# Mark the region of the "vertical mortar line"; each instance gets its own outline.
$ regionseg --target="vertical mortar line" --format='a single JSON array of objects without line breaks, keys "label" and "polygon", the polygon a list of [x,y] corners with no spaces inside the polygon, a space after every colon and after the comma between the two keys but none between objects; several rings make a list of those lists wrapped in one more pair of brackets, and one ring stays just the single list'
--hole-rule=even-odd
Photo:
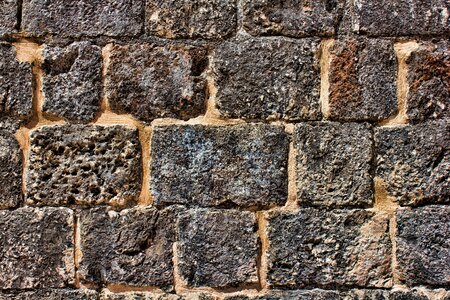
[{"label": "vertical mortar line", "polygon": [[267,232],[267,222],[264,211],[256,211],[256,216],[258,227],[258,235],[260,242],[260,248],[258,252],[257,263],[257,269],[259,284],[259,288],[262,290],[268,290],[267,279],[268,266],[267,263],[267,253],[269,244]]},{"label": "vertical mortar line", "polygon": [[152,132],[153,132],[151,127],[140,126],[138,130],[139,130],[139,139],[141,144],[141,148],[142,154],[141,153],[142,169],[142,179],[141,190],[139,198],[139,204],[144,206],[153,204],[152,196],[150,190],[150,178],[151,156],[151,146]]},{"label": "vertical mortar line", "polygon": [[78,271],[80,263],[82,257],[81,246],[80,222],[80,217],[78,213],[77,212],[74,216],[74,257],[75,275],[74,273],[75,281],[75,285],[76,289],[81,287],[80,279],[78,273]]},{"label": "vertical mortar line", "polygon": [[321,78],[320,85],[321,83],[320,98],[320,105],[322,113],[324,119],[328,119],[330,115],[329,100],[329,73],[331,62],[330,48],[334,45],[334,39],[326,39],[321,41],[320,58],[320,74]]},{"label": "vertical mortar line", "polygon": [[293,124],[285,124],[285,131],[288,135],[289,139],[288,160],[287,164],[288,174],[288,195],[286,203],[285,208],[289,210],[296,210],[298,207],[297,188],[296,165],[296,150],[294,146],[294,131],[295,129]]},{"label": "vertical mortar line", "polygon": [[394,213],[390,216],[389,223],[389,233],[392,245],[392,251],[391,268],[392,272],[393,282],[394,285],[401,284],[397,268],[398,263],[397,262],[397,243],[396,239],[397,233],[397,220],[396,215],[394,210]]},{"label": "vertical mortar line", "polygon": [[214,61],[212,53],[208,53],[208,68],[206,72],[207,90],[206,110],[205,115],[205,119],[220,119],[220,114],[216,106],[217,87],[215,83],[214,72]]},{"label": "vertical mortar line", "polygon": [[173,287],[176,294],[182,294],[185,289],[185,285],[179,273],[178,263],[179,265],[177,249],[178,242],[174,242],[172,246],[173,258],[172,257],[173,267]]}]

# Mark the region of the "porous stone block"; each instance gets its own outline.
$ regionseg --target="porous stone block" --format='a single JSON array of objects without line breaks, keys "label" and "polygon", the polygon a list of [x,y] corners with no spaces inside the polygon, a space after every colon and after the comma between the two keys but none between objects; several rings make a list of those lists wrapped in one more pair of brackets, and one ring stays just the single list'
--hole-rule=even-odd
[{"label": "porous stone block", "polygon": [[267,294],[258,296],[248,296],[244,294],[243,295],[227,296],[222,299],[225,300],[295,300],[340,300],[344,299],[338,291],[314,289],[315,290],[270,290]]},{"label": "porous stone block", "polygon": [[43,36],[47,34],[57,35],[60,37],[103,36],[132,36],[140,34],[143,27],[143,1],[139,0],[128,0],[108,1],[108,2],[97,0],[52,0],[48,1],[32,0],[24,0],[22,8],[22,29],[33,36]]},{"label": "porous stone block", "polygon": [[117,212],[108,210],[104,208],[97,208],[82,211],[79,222],[81,246],[80,245],[81,259],[79,263],[78,273],[84,282],[91,282],[111,284],[124,284],[130,286],[152,286],[171,291],[173,282],[172,245],[175,239],[175,227],[178,208],[174,207],[159,211],[150,207],[137,207]]},{"label": "porous stone block", "polygon": [[112,110],[119,113],[127,113],[144,122],[150,122],[156,118],[172,118],[189,119],[202,114],[206,109],[205,82],[204,71],[207,65],[206,51],[201,48],[190,48],[177,45],[159,46],[148,44],[132,44],[130,45],[114,45],[110,50],[110,62],[107,68],[105,89]]},{"label": "porous stone block", "polygon": [[188,294],[179,295],[175,294],[165,294],[149,292],[127,292],[113,293],[108,290],[104,290],[100,296],[100,300],[219,300],[219,298],[203,293],[198,293],[192,292]]},{"label": "porous stone block", "polygon": [[267,228],[268,241],[267,262],[268,267],[267,282],[272,288],[335,287],[355,286],[368,287],[388,287],[392,286],[390,265],[391,261],[391,243],[389,237],[388,226],[389,220],[386,214],[378,214],[364,210],[334,210],[330,211],[307,208],[294,212],[275,211],[268,213],[267,218],[268,223]]},{"label": "porous stone block", "polygon": [[151,164],[151,191],[155,205],[183,204],[190,206],[253,207],[262,207],[285,204],[287,196],[287,171],[288,139],[282,127],[263,124],[240,124],[242,125],[219,126],[189,125],[158,126],[154,128],[151,146],[152,159]]},{"label": "porous stone block", "polygon": [[329,89],[327,110],[328,117],[335,120],[352,121],[378,121],[386,119],[397,111],[397,90],[396,86],[397,70],[397,62],[392,41],[380,39],[347,38],[335,40],[329,50],[329,71],[328,75]]},{"label": "porous stone block", "polygon": [[188,211],[181,215],[178,222],[178,239],[176,256],[178,272],[184,282],[190,287],[205,287],[221,288],[255,284],[258,282],[257,267],[257,248],[256,219],[254,213],[234,210],[211,210],[202,209]]},{"label": "porous stone block", "polygon": [[294,144],[296,155],[297,198],[301,205],[329,207],[361,207],[370,206],[373,202],[371,163],[373,155],[372,146],[372,134],[369,124],[355,123],[316,122],[318,123],[303,123],[295,126]]},{"label": "porous stone block", "polygon": [[64,208],[31,208],[27,207],[11,211],[0,211],[0,255],[0,290],[5,289],[60,288],[72,283],[74,275],[73,248],[73,214],[71,210]]},{"label": "porous stone block", "polygon": [[97,300],[98,298],[97,292],[93,290],[84,289],[74,290],[70,290],[39,290],[27,292],[16,294],[0,294],[0,300],[66,300],[64,299],[73,300]]},{"label": "porous stone block", "polygon": [[237,24],[237,0],[193,0],[189,1],[165,0],[148,0],[146,3],[146,29],[147,33],[161,37],[173,39],[185,38],[218,39],[225,38],[231,35],[235,32]]},{"label": "porous stone block", "polygon": [[320,119],[321,115],[319,102],[320,86],[320,72],[318,56],[319,42],[314,39],[306,39],[299,41],[294,41],[281,38],[260,39],[246,38],[226,42],[217,48],[213,56],[213,60],[216,88],[217,86],[216,105],[221,115],[228,118],[263,119],[310,120]]},{"label": "porous stone block", "polygon": [[450,286],[450,207],[446,206],[441,206],[434,205],[415,209],[407,208],[401,208],[397,210],[397,233],[396,237],[397,245],[397,263],[400,279],[409,286],[425,285],[446,287]]},{"label": "porous stone block", "polygon": [[30,147],[26,183],[26,202],[31,205],[62,205],[73,204],[88,205],[101,204],[124,205],[133,203],[139,197],[141,181],[141,161],[140,146],[137,129],[119,125],[111,126],[85,125],[58,125],[41,127],[31,132],[30,137]]},{"label": "porous stone block", "polygon": [[10,33],[12,33],[16,31],[17,20],[18,16],[17,5],[18,2],[14,0],[3,0],[0,4],[0,9],[2,16],[0,20],[0,37],[5,34]]},{"label": "porous stone block", "polygon": [[429,203],[449,203],[450,183],[449,179],[450,165],[450,124],[447,119],[429,122],[420,124],[394,127],[382,127],[375,130],[375,139],[377,158],[376,176],[382,180],[388,194],[396,198],[401,205],[417,205]]},{"label": "porous stone block", "polygon": [[102,91],[102,77],[101,79],[102,65],[101,48],[88,42],[77,42],[63,48],[45,46],[43,50],[43,56],[44,60],[42,66],[45,73],[43,80],[43,89],[44,95],[43,112],[73,122],[88,122],[93,120],[100,108],[100,104]]},{"label": "porous stone block", "polygon": [[1,188],[0,197],[0,209],[17,207],[22,201],[22,155],[19,144],[13,134],[4,130],[0,129],[0,184]]}]

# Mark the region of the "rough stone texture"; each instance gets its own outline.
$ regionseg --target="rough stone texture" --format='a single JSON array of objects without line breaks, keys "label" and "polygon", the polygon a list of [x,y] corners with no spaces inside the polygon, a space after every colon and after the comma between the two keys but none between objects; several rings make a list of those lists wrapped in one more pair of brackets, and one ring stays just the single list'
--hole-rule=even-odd
[{"label": "rough stone texture", "polygon": [[140,147],[137,130],[124,126],[66,125],[48,126],[32,131],[30,137],[30,149],[26,183],[27,189],[26,198],[29,205],[60,205],[73,204],[88,205],[104,203],[122,205],[134,202],[140,193],[141,176]]},{"label": "rough stone texture", "polygon": [[45,99],[43,106],[43,111],[52,115],[74,122],[88,122],[93,120],[100,107],[102,88],[101,76],[102,66],[101,48],[88,42],[74,43],[64,48],[45,46],[43,52],[44,61],[42,66],[45,73],[43,80],[43,90]]},{"label": "rough stone texture", "polygon": [[17,1],[15,0],[3,0],[0,4],[0,9],[2,17],[1,16],[0,23],[0,37],[5,34],[10,33],[12,33],[16,31],[17,17]]},{"label": "rough stone texture", "polygon": [[147,33],[158,36],[168,38],[192,38],[215,39],[226,38],[235,32],[237,23],[237,7],[236,0],[182,0],[148,0],[146,3],[146,27]]},{"label": "rough stone texture", "polygon": [[427,203],[449,203],[450,183],[449,175],[450,169],[450,124],[447,118],[439,121],[435,121],[412,126],[386,127],[378,128],[375,133],[375,139],[377,158],[376,176],[380,177],[383,181],[388,194],[395,197],[401,205],[419,205]]},{"label": "rough stone texture", "polygon": [[373,201],[371,162],[373,154],[372,147],[372,135],[369,124],[351,123],[343,124],[331,122],[321,123],[298,124],[295,128],[294,143],[296,154],[297,194],[300,204],[305,205],[333,207],[359,207],[370,206]]},{"label": "rough stone texture", "polygon": [[220,300],[216,297],[214,297],[204,293],[190,293],[186,295],[167,294],[163,294],[148,292],[130,292],[112,293],[108,290],[104,290],[100,296],[100,300]]},{"label": "rough stone texture", "polygon": [[421,285],[427,285],[447,287],[450,285],[450,207],[446,206],[433,206],[412,209],[408,208],[400,208],[397,212],[397,264],[400,275],[400,279],[405,282],[408,286]]},{"label": "rough stone texture", "polygon": [[318,51],[319,45],[317,40],[309,39],[295,41],[279,38],[251,39],[240,39],[224,43],[215,50],[214,59],[214,70],[217,89],[216,104],[222,116],[230,118],[263,119],[316,120],[321,117],[319,104],[320,84],[320,71],[318,57]]},{"label": "rough stone texture", "polygon": [[178,271],[182,279],[188,286],[195,287],[205,286],[214,288],[231,287],[246,284],[253,284],[258,282],[257,269],[257,246],[256,219],[254,213],[234,210],[191,210],[181,215],[178,223],[179,239],[177,246]]},{"label": "rough stone texture", "polygon": [[287,200],[287,171],[288,139],[282,127],[262,124],[243,124],[226,126],[207,126],[199,125],[185,126],[179,125],[154,127],[151,149],[152,156],[151,165],[151,191],[156,205],[165,205],[174,203],[197,206],[243,207],[281,205]]},{"label": "rough stone texture", "polygon": [[295,37],[320,36],[329,36],[334,35],[341,14],[344,1],[340,0],[297,1],[295,0],[282,1],[278,0],[243,0],[243,7],[244,18],[243,23],[244,27],[251,35],[281,35]]},{"label": "rough stone texture", "polygon": [[408,67],[408,85],[409,87],[406,106],[407,108],[406,113],[411,122],[415,122],[444,117],[450,117],[449,100],[450,102],[450,43],[446,42],[422,44],[417,51],[413,51],[407,61]]},{"label": "rough stone texture", "polygon": [[397,111],[396,79],[397,75],[397,63],[392,41],[377,39],[348,38],[335,41],[330,50],[329,89],[329,117],[336,120],[355,121],[365,120],[376,121],[386,119]]},{"label": "rough stone texture", "polygon": [[172,247],[175,237],[176,216],[179,208],[170,208],[160,211],[150,207],[138,207],[117,212],[108,211],[104,208],[98,208],[82,211],[80,220],[81,251],[82,255],[78,271],[85,282],[100,282],[116,284],[124,284],[134,286],[157,286],[166,290],[171,290],[173,282]]},{"label": "rough stone texture", "polygon": [[0,211],[0,255],[0,289],[10,289],[51,288],[59,288],[65,286],[73,281],[74,272],[73,251],[73,215],[71,210],[64,208],[20,208],[13,211]]},{"label": "rough stone texture", "polygon": [[77,37],[84,36],[98,36],[102,35],[111,36],[131,36],[139,34],[143,26],[143,1],[139,0],[102,1],[98,0],[51,0],[47,1],[35,0],[23,0],[22,26],[24,31],[36,36],[42,36],[48,34],[63,36]]},{"label": "rough stone texture", "polygon": [[0,200],[0,209],[17,207],[22,200],[22,154],[18,143],[13,134],[10,133],[5,130],[0,129],[0,181],[1,185]]},{"label": "rough stone texture", "polygon": [[269,291],[266,295],[256,296],[247,296],[245,295],[224,297],[223,300],[339,300],[343,299],[338,291],[329,291],[317,289],[312,290],[308,290],[276,291],[278,290]]},{"label": "rough stone texture", "polygon": [[355,0],[353,15],[353,31],[374,36],[398,36],[421,35],[427,35],[448,34],[450,29],[449,16],[450,4],[445,0],[424,1],[420,0],[410,0],[406,1],[390,0],[382,0],[378,1],[368,0]]},{"label": "rough stone texture", "polygon": [[110,63],[107,69],[106,92],[111,108],[115,111],[121,113],[129,113],[141,121],[150,122],[156,118],[168,117],[184,119],[188,119],[203,114],[206,108],[205,90],[206,86],[203,73],[207,65],[206,50],[199,48],[191,48],[174,45],[164,46],[158,46],[150,44],[133,44],[124,46],[116,45],[111,48]]},{"label": "rough stone texture", "polygon": [[80,290],[41,290],[21,293],[19,294],[0,294],[0,300],[97,300],[98,298],[97,292],[93,290],[82,289]]},{"label": "rough stone texture", "polygon": [[273,211],[267,215],[268,223],[267,231],[269,243],[267,256],[268,264],[268,270],[267,281],[271,287],[325,287],[348,286],[375,287],[390,287],[392,283],[390,266],[391,260],[391,245],[388,229],[388,216],[363,210],[337,210],[327,211],[308,208],[293,212]]}]

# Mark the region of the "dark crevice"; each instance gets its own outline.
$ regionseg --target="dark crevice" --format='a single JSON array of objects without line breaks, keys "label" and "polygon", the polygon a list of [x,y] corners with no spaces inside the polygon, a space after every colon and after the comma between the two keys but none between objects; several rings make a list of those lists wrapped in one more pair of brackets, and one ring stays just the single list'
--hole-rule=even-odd
[{"label": "dark crevice", "polygon": [[17,20],[15,28],[17,31],[21,31],[22,23],[22,12],[23,0],[17,0],[17,16],[16,20]]}]

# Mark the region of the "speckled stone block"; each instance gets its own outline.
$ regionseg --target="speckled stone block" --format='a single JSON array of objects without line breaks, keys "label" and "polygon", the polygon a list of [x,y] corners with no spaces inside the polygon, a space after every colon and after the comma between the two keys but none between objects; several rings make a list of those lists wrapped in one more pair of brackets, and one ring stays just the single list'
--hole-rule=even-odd
[{"label": "speckled stone block", "polygon": [[5,34],[10,33],[12,33],[16,31],[17,19],[17,1],[13,0],[3,0],[0,4],[0,9],[2,17],[1,16],[0,23],[0,37]]},{"label": "speckled stone block", "polygon": [[148,34],[171,39],[188,38],[213,39],[220,39],[225,38],[231,35],[235,32],[237,24],[237,0],[192,0],[188,1],[170,0],[148,0],[146,3],[146,30]]},{"label": "speckled stone block", "polygon": [[106,94],[113,111],[120,113],[127,113],[144,122],[150,122],[156,118],[177,118],[186,120],[203,114],[206,109],[206,86],[204,72],[208,62],[205,49],[200,48],[190,48],[177,45],[159,46],[148,44],[134,44],[130,45],[114,45],[110,51],[110,62],[107,68],[106,79]]},{"label": "speckled stone block", "polygon": [[391,245],[388,229],[388,216],[363,210],[334,210],[330,211],[307,208],[294,212],[273,211],[267,214],[267,232],[269,243],[267,255],[268,267],[267,282],[272,287],[294,288],[313,287],[359,286],[364,287],[388,287],[392,286],[390,265],[391,261]]},{"label": "speckled stone block", "polygon": [[222,300],[340,300],[344,299],[338,291],[314,289],[315,290],[283,290],[285,291],[277,290],[271,290],[264,295],[256,296],[248,296],[244,294],[242,295],[227,296]]},{"label": "speckled stone block", "polygon": [[204,293],[198,293],[192,292],[187,294],[183,293],[183,295],[171,294],[165,294],[150,292],[127,292],[113,293],[108,290],[104,290],[100,296],[100,300],[219,300],[218,298]]},{"label": "speckled stone block", "polygon": [[40,290],[21,293],[15,294],[0,294],[0,300],[67,300],[97,300],[98,298],[97,292],[93,290],[84,289],[74,290],[68,290]]},{"label": "speckled stone block", "polygon": [[0,255],[0,290],[5,289],[59,288],[73,282],[74,275],[73,246],[73,214],[71,210],[64,208],[31,208],[27,207],[11,211],[0,211]]},{"label": "speckled stone block", "polygon": [[421,124],[393,127],[382,127],[377,129],[375,133],[375,139],[377,158],[376,176],[383,180],[387,193],[395,197],[401,205],[419,205],[429,203],[449,203],[450,183],[449,175],[450,169],[450,123],[446,119]]},{"label": "speckled stone block", "polygon": [[43,52],[44,61],[42,66],[45,73],[43,80],[43,91],[44,95],[43,112],[73,122],[87,122],[92,121],[100,109],[100,105],[102,90],[102,77],[101,79],[102,65],[101,48],[88,42],[77,42],[63,48],[57,47],[44,47]]},{"label": "speckled stone block", "polygon": [[225,42],[214,51],[213,60],[215,81],[217,88],[216,105],[221,115],[228,118],[263,119],[308,120],[315,120],[320,119],[321,115],[319,103],[320,85],[320,72],[318,56],[319,44],[317,40],[309,39],[294,41],[281,38],[259,39],[247,38]]},{"label": "speckled stone block", "polygon": [[22,201],[22,154],[18,143],[13,134],[0,129],[0,184],[1,188],[0,197],[0,209],[17,207]]},{"label": "speckled stone block", "polygon": [[355,123],[316,122],[318,123],[303,123],[295,126],[294,145],[296,153],[297,198],[301,205],[329,207],[361,207],[370,206],[373,202],[371,163],[373,155],[372,146],[372,134],[369,124]]},{"label": "speckled stone block", "polygon": [[159,126],[154,128],[151,146],[152,159],[151,164],[151,191],[155,205],[183,204],[191,206],[252,207],[262,207],[285,204],[287,196],[287,171],[288,139],[282,127],[263,124],[240,124],[242,125],[219,126],[187,125]]},{"label": "speckled stone block", "polygon": [[188,286],[199,287],[203,286],[217,288],[233,287],[245,284],[249,285],[258,283],[257,266],[257,249],[256,218],[254,213],[232,210],[211,210],[201,209],[199,210],[191,210],[181,215],[178,224],[178,239],[176,257],[179,275]]},{"label": "speckled stone block", "polygon": [[141,152],[137,129],[119,125],[111,126],[83,125],[58,125],[56,126],[46,126],[32,131],[30,137],[30,150],[28,162],[26,185],[26,200],[29,205],[63,205],[74,204],[85,205],[104,204],[121,205],[131,204],[139,197],[141,181]]}]

